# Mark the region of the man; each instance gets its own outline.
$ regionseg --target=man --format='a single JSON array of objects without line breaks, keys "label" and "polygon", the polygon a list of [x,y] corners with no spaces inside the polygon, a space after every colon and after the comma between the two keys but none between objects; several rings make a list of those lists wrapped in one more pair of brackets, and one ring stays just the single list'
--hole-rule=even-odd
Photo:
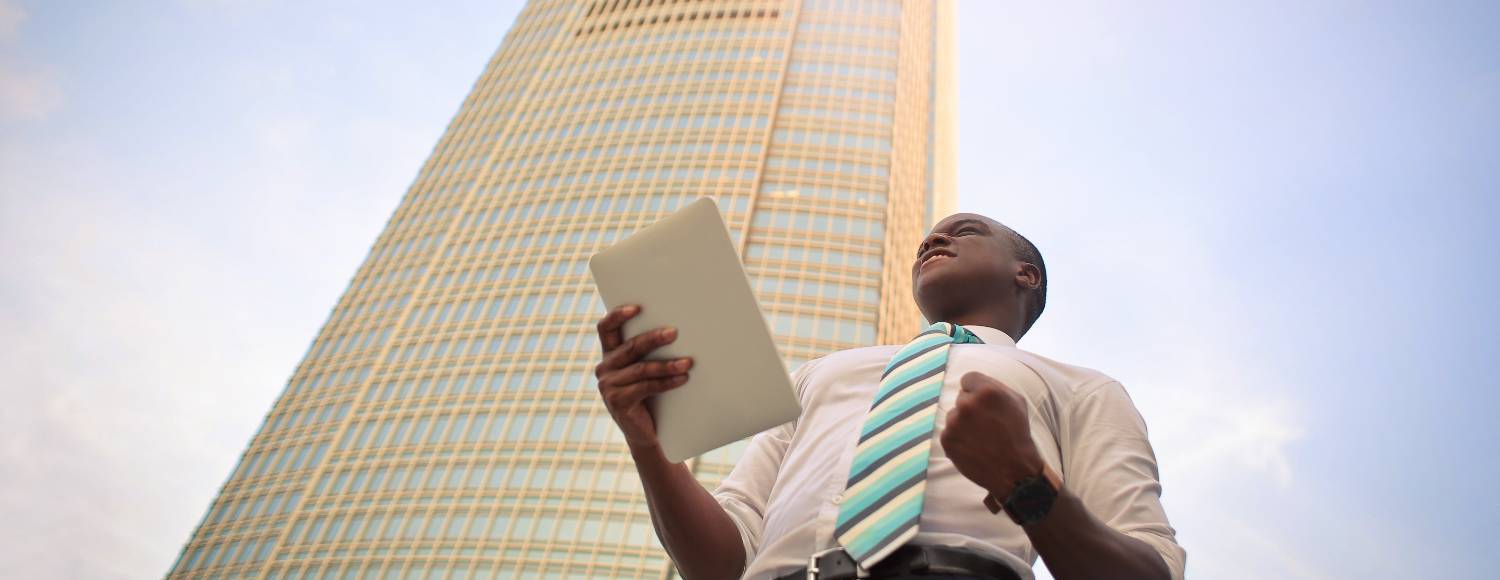
[{"label": "man", "polygon": [[1037,554],[1057,579],[1182,579],[1185,558],[1159,502],[1160,486],[1144,423],[1120,383],[1096,371],[1056,362],[1014,347],[1045,306],[1046,272],[1040,254],[1028,240],[991,218],[961,213],[940,221],[918,247],[912,269],[915,300],[933,326],[906,346],[877,346],[838,352],[804,364],[793,375],[804,413],[795,421],[754,436],[733,472],[710,494],[683,465],[665,460],[644,399],[686,383],[692,360],[644,361],[643,356],[676,339],[675,329],[661,328],[624,340],[621,327],[641,309],[631,305],[609,312],[597,325],[605,357],[595,370],[603,400],[623,433],[640,474],[657,533],[684,578],[906,578],[1029,578]]}]

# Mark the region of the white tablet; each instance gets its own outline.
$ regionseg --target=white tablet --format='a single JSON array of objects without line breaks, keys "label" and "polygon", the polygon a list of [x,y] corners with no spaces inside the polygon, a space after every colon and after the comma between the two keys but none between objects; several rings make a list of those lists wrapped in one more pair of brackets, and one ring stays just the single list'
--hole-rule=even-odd
[{"label": "white tablet", "polygon": [[672,326],[679,330],[676,341],[657,350],[649,359],[666,359],[689,356],[695,360],[686,384],[648,400],[665,455],[670,461],[679,462],[798,418],[800,404],[716,203],[705,197],[591,257],[590,268],[602,300],[609,309],[628,304],[640,304],[642,312],[623,326],[626,339],[657,327]]}]

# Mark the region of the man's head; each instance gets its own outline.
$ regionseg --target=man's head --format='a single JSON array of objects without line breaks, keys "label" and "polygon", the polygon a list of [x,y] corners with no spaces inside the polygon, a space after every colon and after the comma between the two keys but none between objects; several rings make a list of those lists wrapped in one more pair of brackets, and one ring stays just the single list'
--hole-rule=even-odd
[{"label": "man's head", "polygon": [[1019,339],[1039,317],[1045,305],[1047,280],[1044,262],[1039,252],[1031,242],[1013,230],[986,216],[962,213],[947,217],[936,224],[917,249],[912,269],[914,296],[919,307],[928,320],[993,326]]}]

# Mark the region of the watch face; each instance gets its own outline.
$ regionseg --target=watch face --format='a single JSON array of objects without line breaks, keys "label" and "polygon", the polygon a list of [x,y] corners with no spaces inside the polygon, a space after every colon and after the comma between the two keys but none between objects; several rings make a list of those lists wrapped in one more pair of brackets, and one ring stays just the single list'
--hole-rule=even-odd
[{"label": "watch face", "polygon": [[1019,526],[1037,522],[1046,516],[1057,496],[1057,492],[1046,478],[1041,475],[1035,475],[1018,482],[1005,502],[1005,511]]}]

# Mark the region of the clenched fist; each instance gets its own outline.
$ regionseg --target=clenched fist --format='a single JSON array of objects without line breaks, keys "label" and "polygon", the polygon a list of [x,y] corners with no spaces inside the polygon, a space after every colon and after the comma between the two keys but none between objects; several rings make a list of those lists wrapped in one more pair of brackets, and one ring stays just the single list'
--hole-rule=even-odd
[{"label": "clenched fist", "polygon": [[1004,501],[1016,483],[1027,477],[1041,473],[1045,464],[1030,434],[1028,403],[1024,397],[999,381],[980,373],[970,372],[961,377],[959,393],[954,406],[947,414],[945,426],[940,442],[948,457],[962,475],[989,491],[994,498]]}]

